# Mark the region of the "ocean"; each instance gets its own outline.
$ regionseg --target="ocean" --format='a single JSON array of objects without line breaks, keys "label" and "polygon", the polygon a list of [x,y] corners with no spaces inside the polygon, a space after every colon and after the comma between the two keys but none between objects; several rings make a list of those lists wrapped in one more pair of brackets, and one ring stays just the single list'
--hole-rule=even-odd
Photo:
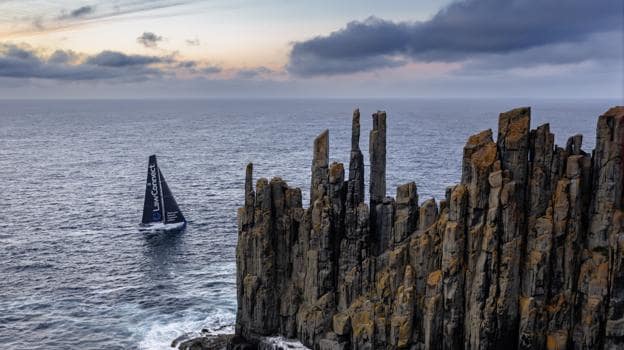
[{"label": "ocean", "polygon": [[[384,110],[388,113],[387,168],[388,195],[394,195],[397,185],[415,180],[421,202],[430,197],[443,198],[445,188],[459,181],[462,149],[469,135],[491,127],[496,135],[498,112],[525,105],[532,105],[532,127],[548,121],[559,145],[564,145],[569,136],[582,132],[585,151],[593,149],[597,116],[622,100],[573,100],[384,99],[232,100],[0,100],[0,343],[4,349],[167,349],[174,338],[188,332],[232,333],[236,310],[235,249],[237,238],[236,209],[243,204],[245,164],[254,162],[254,178],[280,176],[292,186],[301,187],[307,204],[313,138],[325,129],[330,129],[330,160],[344,162],[348,170],[352,110],[359,106],[362,116],[361,149],[368,164],[368,136],[373,111]],[[148,156],[157,153],[159,165],[180,207],[189,222],[186,231],[176,234],[139,232]]]}]

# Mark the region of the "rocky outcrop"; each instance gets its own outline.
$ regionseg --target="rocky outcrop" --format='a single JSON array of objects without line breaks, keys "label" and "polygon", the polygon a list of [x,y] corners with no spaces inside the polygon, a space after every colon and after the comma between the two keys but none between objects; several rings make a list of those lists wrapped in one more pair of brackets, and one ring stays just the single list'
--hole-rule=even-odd
[{"label": "rocky outcrop", "polygon": [[258,180],[254,189],[251,163],[247,168],[244,205],[238,212],[239,235],[237,253],[238,309],[234,349],[253,348],[262,337],[276,335],[298,339],[308,347],[321,350],[354,349],[624,349],[624,126],[624,107],[614,107],[598,118],[596,149],[590,154],[582,150],[582,135],[571,136],[565,147],[557,147],[547,123],[531,130],[531,108],[519,108],[500,114],[496,141],[490,129],[470,136],[463,151],[461,182],[449,188],[440,203],[430,198],[420,203],[415,182],[398,186],[395,199],[386,195],[386,112],[374,113],[369,147],[370,163],[369,203],[365,204],[363,156],[359,146],[360,112],[354,110],[350,162],[347,175],[341,163],[329,163],[329,131],[322,132],[314,142],[309,209],[303,208],[300,189],[290,187],[280,178]]}]

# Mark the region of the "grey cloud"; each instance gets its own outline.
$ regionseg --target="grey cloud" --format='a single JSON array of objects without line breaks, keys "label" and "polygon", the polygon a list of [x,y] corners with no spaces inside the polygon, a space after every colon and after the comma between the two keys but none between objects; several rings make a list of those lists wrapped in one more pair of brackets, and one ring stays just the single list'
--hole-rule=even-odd
[{"label": "grey cloud", "polygon": [[137,42],[149,48],[154,48],[159,44],[157,43],[163,40],[163,38],[162,37],[152,32],[144,32],[142,35],[137,38]]},{"label": "grey cloud", "polygon": [[171,58],[166,58],[155,56],[133,55],[129,55],[119,52],[106,50],[94,56],[89,57],[86,61],[87,64],[109,67],[141,66],[165,62],[170,62]]},{"label": "grey cloud", "polygon": [[208,75],[215,74],[222,72],[223,70],[221,67],[213,65],[205,66],[199,66],[198,62],[189,60],[185,61],[178,62],[176,66],[180,68],[188,70],[189,72]]},{"label": "grey cloud", "polygon": [[394,22],[372,17],[365,20],[349,22],[345,27],[330,34],[295,43],[292,48],[287,67],[289,72],[302,76],[327,75],[365,71],[401,64],[405,58],[427,62],[437,61],[446,62],[462,61],[485,55],[500,55],[559,43],[582,42],[595,33],[618,30],[622,25],[622,0],[569,0],[564,2],[557,0],[517,0],[513,1],[487,0],[467,0],[453,3],[442,9],[430,20],[422,22]]},{"label": "grey cloud", "polygon": [[162,58],[145,56],[129,55],[111,51],[105,51],[97,55],[88,57],[82,63],[73,63],[79,57],[71,51],[57,51],[47,58],[43,57],[31,49],[9,44],[0,44],[0,77],[30,79],[28,78],[71,81],[117,79],[125,81],[135,81],[165,75],[167,72],[149,65],[159,62],[167,62],[168,58]]},{"label": "grey cloud", "polygon": [[221,67],[215,66],[205,66],[207,67],[202,67],[200,70],[201,73],[208,74],[216,74],[222,72],[223,69]]},{"label": "grey cloud", "polygon": [[[54,4],[54,2],[48,1],[50,6],[28,6],[25,16],[18,18],[3,16],[0,12],[0,18],[23,22],[2,34],[24,36],[24,34],[29,35],[32,30],[53,30],[63,28],[70,28],[76,25],[81,25],[83,19],[91,22],[105,20],[106,21],[124,16],[133,15],[143,15],[150,16],[149,12],[156,10],[180,7],[195,3],[202,2],[203,0],[119,0],[112,1],[95,0],[90,0],[94,4],[79,7],[70,11],[66,10],[62,10],[61,4]],[[54,9],[52,15],[50,12],[50,7],[54,5]],[[177,13],[183,13],[180,9]],[[20,0],[22,3],[27,1]]]},{"label": "grey cloud", "polygon": [[53,63],[60,64],[70,63],[76,60],[77,60],[78,56],[77,54],[70,50],[67,51],[63,50],[57,50],[48,58],[47,62],[49,63]]},{"label": "grey cloud", "polygon": [[391,55],[379,55],[368,57],[354,58],[338,58],[334,57],[328,58],[323,58],[321,63],[316,61],[320,59],[314,55],[304,54],[302,55],[291,56],[288,68],[290,72],[305,76],[345,74],[354,73],[375,69],[399,67],[407,63],[406,59],[399,57],[395,57]]},{"label": "grey cloud", "polygon": [[273,73],[273,70],[263,66],[247,69],[242,69],[237,72],[236,77],[240,79],[250,79],[265,75],[267,75]]},{"label": "grey cloud", "polygon": [[511,53],[484,55],[475,60],[466,62],[459,72],[463,74],[482,74],[493,73],[512,68],[529,68],[540,66],[571,65],[599,61],[603,65],[621,62],[624,43],[624,32],[615,32],[597,33],[592,35],[582,42],[568,42],[536,47]]},{"label": "grey cloud", "polygon": [[74,19],[83,17],[91,14],[95,11],[95,7],[93,6],[83,6],[73,10],[68,13],[63,13],[60,17],[59,15],[59,19]]},{"label": "grey cloud", "polygon": [[70,12],[70,16],[75,18],[84,16],[88,14],[90,14],[94,11],[94,7],[90,6],[83,6],[81,7],[76,9]]},{"label": "grey cloud", "polygon": [[198,65],[197,64],[195,61],[190,61],[190,60],[188,61],[182,61],[177,64],[178,67],[181,68],[193,69],[194,68]]},{"label": "grey cloud", "polygon": [[46,29],[43,23],[43,18],[39,16],[32,19],[32,27],[37,30],[42,31]]},{"label": "grey cloud", "polygon": [[187,39],[186,42],[187,45],[192,46],[199,46],[200,44],[200,43],[199,39]]}]

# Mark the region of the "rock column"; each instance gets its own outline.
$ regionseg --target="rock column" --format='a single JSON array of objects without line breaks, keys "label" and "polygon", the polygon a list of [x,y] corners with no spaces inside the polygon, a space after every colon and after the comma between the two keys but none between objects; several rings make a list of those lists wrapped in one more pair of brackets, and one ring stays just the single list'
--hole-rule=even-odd
[{"label": "rock column", "polygon": [[382,206],[386,195],[386,181],[385,177],[386,167],[386,112],[378,111],[372,115],[373,127],[370,133],[369,142],[370,168],[370,185],[369,189],[370,195],[370,211],[371,235],[375,242],[374,249],[374,253],[378,254],[385,250],[389,241],[390,233],[383,231],[379,232],[378,228],[384,227],[377,217],[377,213],[384,211],[387,212],[391,209],[385,208],[378,208],[378,206]]},{"label": "rock column", "polygon": [[[576,348],[597,348],[603,345],[603,341],[611,348],[622,342],[624,320],[622,309],[623,301],[621,297],[622,293],[621,246],[622,232],[621,219],[624,162],[622,158],[624,143],[624,107],[611,108],[598,119],[596,146],[593,159],[593,171],[592,198],[589,215],[589,225],[585,245],[584,256],[579,279],[579,288],[580,316],[576,323],[574,331],[574,344]],[[603,316],[607,311],[609,307],[609,319],[605,320]],[[613,294],[613,298],[609,302],[609,294]]]}]

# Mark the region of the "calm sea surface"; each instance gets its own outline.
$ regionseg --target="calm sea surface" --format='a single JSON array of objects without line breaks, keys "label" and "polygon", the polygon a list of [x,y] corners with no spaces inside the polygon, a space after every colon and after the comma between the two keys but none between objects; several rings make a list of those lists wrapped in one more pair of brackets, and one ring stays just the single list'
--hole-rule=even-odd
[{"label": "calm sea surface", "polygon": [[[207,329],[214,332],[232,332],[236,309],[235,282],[236,209],[243,201],[244,168],[247,162],[254,162],[254,178],[280,176],[293,186],[301,186],[307,199],[313,137],[329,127],[331,160],[349,162],[351,110],[358,106],[362,113],[362,149],[368,162],[368,136],[372,113],[380,108],[388,112],[388,193],[394,195],[397,184],[416,180],[421,201],[430,197],[442,198],[445,187],[458,182],[462,148],[469,135],[490,127],[496,131],[498,113],[521,105],[533,105],[533,126],[549,121],[559,144],[575,133],[584,133],[584,150],[593,149],[597,116],[619,101],[481,100],[257,100],[85,101],[0,101],[0,345],[4,349],[168,349],[171,340],[184,333]],[[190,225],[182,234],[147,234],[139,232],[148,155],[158,154],[159,165]]]}]

